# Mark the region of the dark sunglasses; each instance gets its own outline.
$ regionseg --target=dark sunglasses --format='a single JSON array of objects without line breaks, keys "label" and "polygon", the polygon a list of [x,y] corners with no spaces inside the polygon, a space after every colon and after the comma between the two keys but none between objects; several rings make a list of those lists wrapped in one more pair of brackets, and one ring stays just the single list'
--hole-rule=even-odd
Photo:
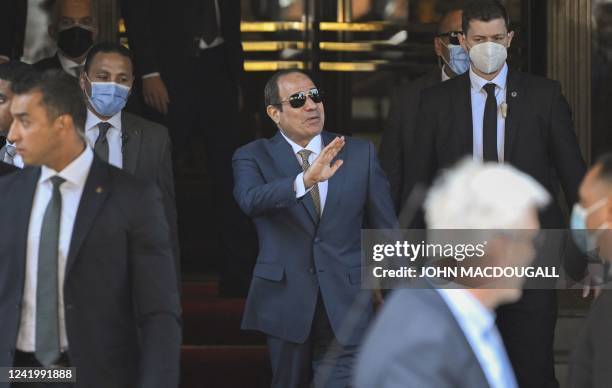
[{"label": "dark sunglasses", "polygon": [[290,106],[295,109],[300,108],[304,106],[308,97],[310,97],[314,103],[322,103],[322,91],[316,88],[313,88],[309,90],[296,93],[288,97],[288,99],[280,101],[279,104],[281,104],[285,102],[289,102]]},{"label": "dark sunglasses", "polygon": [[461,31],[449,31],[449,32],[438,34],[437,36],[441,38],[443,37],[447,37],[449,41],[449,44],[458,45],[460,44],[459,39],[459,35],[463,34],[462,33]]}]

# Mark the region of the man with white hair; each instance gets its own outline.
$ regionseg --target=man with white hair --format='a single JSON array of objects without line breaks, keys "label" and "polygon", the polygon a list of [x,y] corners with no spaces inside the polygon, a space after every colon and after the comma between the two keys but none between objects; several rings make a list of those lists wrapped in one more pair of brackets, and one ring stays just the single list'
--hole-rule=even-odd
[{"label": "man with white hair", "polygon": [[[504,287],[436,289],[428,282],[417,282],[412,289],[398,290],[387,300],[365,340],[356,366],[355,388],[410,388],[481,387],[504,388],[518,387],[514,373],[495,323],[494,309],[502,304],[514,302],[521,297],[522,278],[505,278]],[[531,177],[509,166],[490,163],[482,164],[472,161],[464,161],[439,179],[429,193],[425,205],[426,219],[431,229],[482,229],[484,224],[490,232],[484,258],[488,263],[502,263],[514,266],[527,266],[536,257],[533,242],[539,228],[538,209],[546,205],[550,198],[545,189]],[[516,234],[505,233],[503,229],[514,229]],[[460,283],[470,285],[470,279],[465,279]]]}]

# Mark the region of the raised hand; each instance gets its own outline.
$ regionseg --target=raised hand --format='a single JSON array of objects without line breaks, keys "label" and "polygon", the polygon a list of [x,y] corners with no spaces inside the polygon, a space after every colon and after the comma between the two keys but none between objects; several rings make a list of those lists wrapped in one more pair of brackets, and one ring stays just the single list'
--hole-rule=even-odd
[{"label": "raised hand", "polygon": [[306,190],[315,184],[328,180],[333,176],[343,163],[343,160],[336,160],[332,165],[332,162],[337,155],[344,146],[345,144],[345,140],[343,136],[341,137],[337,137],[324,148],[321,153],[313,162],[308,170],[304,174],[304,183]]}]

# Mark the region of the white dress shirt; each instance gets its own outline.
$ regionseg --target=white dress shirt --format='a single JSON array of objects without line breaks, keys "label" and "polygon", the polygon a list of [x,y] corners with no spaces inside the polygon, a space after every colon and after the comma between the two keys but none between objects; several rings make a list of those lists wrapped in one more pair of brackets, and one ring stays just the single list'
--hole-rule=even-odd
[{"label": "white dress shirt", "polygon": [[[322,144],[322,139],[320,134],[313,138],[306,147],[302,147],[291,140],[280,130],[281,134],[290,145],[300,165],[302,164],[302,160],[298,153],[300,150],[305,149],[311,151],[308,160],[311,165],[321,152],[323,147]],[[298,174],[294,182],[294,184],[296,191],[296,198],[301,198],[312,189],[313,186],[307,190],[305,189],[303,176],[304,172]],[[328,189],[328,181],[318,182],[321,211],[323,213],[325,203]]]},{"label": "white dress shirt", "polygon": [[515,377],[501,338],[495,324],[495,315],[478,301],[470,292],[464,289],[443,289],[439,288],[438,292],[449,308],[458,323],[478,361],[491,388],[518,388]]},{"label": "white dress shirt", "polygon": [[[111,124],[106,136],[109,148],[109,158],[108,162],[121,170],[123,166],[123,154],[122,152],[123,144],[121,122],[121,110],[115,115],[106,121]],[[103,121],[88,109],[85,127],[86,129],[85,133],[90,147],[94,148],[99,132],[98,124]]]},{"label": "white dress shirt", "polygon": [[441,69],[441,81],[443,82],[448,80],[451,78],[445,73],[446,64],[444,64]]},{"label": "white dress shirt", "polygon": [[24,352],[35,352],[37,278],[40,237],[44,213],[52,195],[52,186],[50,178],[57,175],[66,180],[60,187],[62,198],[58,252],[58,301],[60,346],[62,351],[68,349],[65,321],[63,291],[65,272],[74,223],[84,187],[93,161],[93,151],[86,146],[84,152],[61,171],[57,172],[45,166],[41,167],[41,174],[38,181],[32,204],[28,232],[27,242],[25,283],[21,311],[21,318],[17,342],[17,349]]},{"label": "white dress shirt", "polygon": [[[24,168],[24,164],[23,160],[19,154],[15,154],[15,156],[11,158],[13,160],[9,160],[10,156],[6,152],[4,162],[11,164],[16,167],[23,169]],[[7,139],[6,144],[6,146],[10,146],[14,147],[14,143],[10,143]]]},{"label": "white dress shirt", "polygon": [[71,75],[78,78],[79,76],[77,69],[84,66],[85,60],[81,63],[74,62],[74,61],[68,58],[60,52],[58,50],[57,54],[58,58],[63,70],[70,75]]},{"label": "white dress shirt", "polygon": [[498,75],[492,80],[488,81],[476,74],[470,65],[469,75],[471,83],[471,98],[473,129],[473,159],[476,161],[483,161],[483,124],[485,105],[487,97],[487,92],[482,88],[488,83],[495,83],[495,92],[498,109],[497,110],[497,146],[499,163],[504,161],[504,155],[505,119],[502,114],[500,107],[506,100],[506,86],[508,70],[507,64],[504,64],[502,69]]}]

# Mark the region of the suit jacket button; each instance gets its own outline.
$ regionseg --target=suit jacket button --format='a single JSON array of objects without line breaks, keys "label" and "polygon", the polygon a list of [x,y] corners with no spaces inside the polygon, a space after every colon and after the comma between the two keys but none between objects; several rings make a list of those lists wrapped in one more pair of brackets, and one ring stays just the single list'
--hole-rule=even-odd
[{"label": "suit jacket button", "polygon": [[312,267],[309,268],[309,273],[312,274],[316,273],[315,272],[315,269]]},{"label": "suit jacket button", "polygon": [[314,242],[316,243],[320,243],[321,241],[321,239],[317,237],[315,237]]}]

